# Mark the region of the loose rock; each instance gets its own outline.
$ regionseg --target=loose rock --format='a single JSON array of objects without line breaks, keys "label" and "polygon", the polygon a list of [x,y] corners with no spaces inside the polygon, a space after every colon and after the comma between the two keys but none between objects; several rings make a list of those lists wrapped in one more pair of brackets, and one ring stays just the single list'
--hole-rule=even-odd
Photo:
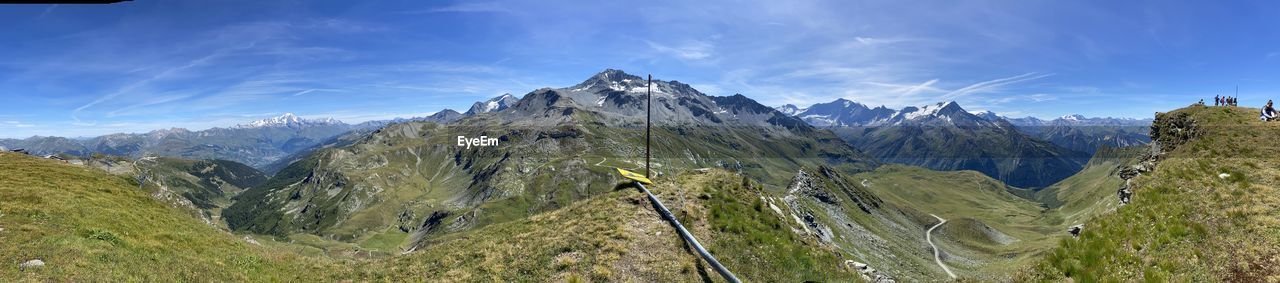
[{"label": "loose rock", "polygon": [[39,259],[34,259],[23,263],[19,265],[21,271],[30,268],[41,267],[45,265],[45,264],[46,263]]}]

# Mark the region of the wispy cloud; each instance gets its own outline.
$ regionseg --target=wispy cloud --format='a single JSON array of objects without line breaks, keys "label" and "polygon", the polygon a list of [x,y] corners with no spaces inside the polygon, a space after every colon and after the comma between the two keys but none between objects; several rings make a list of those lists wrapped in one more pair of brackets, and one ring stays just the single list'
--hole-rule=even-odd
[{"label": "wispy cloud", "polygon": [[0,125],[19,128],[31,128],[36,126],[37,125],[25,123],[18,121],[3,121]]},{"label": "wispy cloud", "polygon": [[319,91],[341,91],[343,90],[333,89],[319,89],[311,88],[313,89],[309,89],[303,90],[293,94],[292,96],[300,96]]},{"label": "wispy cloud", "polygon": [[714,45],[705,41],[689,41],[675,46],[661,44],[651,41],[645,40],[644,42],[650,46],[654,51],[681,59],[686,60],[702,60],[710,58],[714,55]]},{"label": "wispy cloud", "polygon": [[122,116],[136,115],[135,111],[140,110],[144,110],[148,107],[182,100],[192,97],[192,94],[178,94],[176,95],[168,95],[151,97],[144,101],[139,103],[127,106],[108,112],[105,116],[109,118],[113,117]]},{"label": "wispy cloud", "polygon": [[855,41],[861,44],[866,45],[883,45],[899,43],[911,41],[914,39],[904,38],[899,38],[869,37],[865,37],[859,36],[854,38]]},{"label": "wispy cloud", "polygon": [[1055,74],[1049,73],[1044,73],[1033,72],[1009,77],[995,79],[976,83],[951,91],[942,96],[943,99],[952,100],[972,94],[979,93],[984,93],[995,92],[1001,90],[1006,86],[1053,76]]},{"label": "wispy cloud", "polygon": [[404,12],[409,14],[422,13],[447,13],[451,12],[458,13],[480,13],[484,12],[497,13],[509,13],[514,11],[497,2],[464,2],[462,3],[456,3],[451,5],[423,10],[419,10]]},{"label": "wispy cloud", "polygon": [[56,4],[55,4],[48,6],[37,18],[43,19],[46,16],[55,10],[60,5]]},{"label": "wispy cloud", "polygon": [[70,115],[75,121],[80,121],[79,116],[80,112],[104,102],[132,92],[137,91],[148,86],[154,82],[168,78],[188,69],[206,64],[225,54],[227,50],[221,50],[193,60],[192,60],[183,65],[168,68],[148,77],[135,81],[124,86],[111,93],[103,95],[92,101],[74,109]]}]

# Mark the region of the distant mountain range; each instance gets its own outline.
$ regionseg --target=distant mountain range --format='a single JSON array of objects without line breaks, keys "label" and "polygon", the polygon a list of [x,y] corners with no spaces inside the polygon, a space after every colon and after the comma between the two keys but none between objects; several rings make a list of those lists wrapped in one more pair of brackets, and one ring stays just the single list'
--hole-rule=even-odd
[{"label": "distant mountain range", "polygon": [[305,119],[291,113],[225,128],[214,128],[198,131],[174,128],[138,134],[119,133],[84,139],[74,139],[59,137],[36,136],[24,139],[0,139],[0,146],[13,149],[24,149],[38,155],[67,154],[77,156],[88,156],[95,153],[137,158],[148,155],[179,157],[192,159],[229,160],[261,168],[285,157],[316,146],[341,134],[356,130],[368,130],[380,128],[389,124],[416,121],[444,123],[455,121],[465,115],[449,109],[445,109],[427,117],[403,118],[388,120],[371,121],[353,125],[332,118],[314,119]]},{"label": "distant mountain range", "polygon": [[[1090,155],[1102,146],[1121,147],[1141,145],[1150,141],[1147,135],[1151,122],[1151,118],[1143,119],[1100,117],[1087,117],[1078,114],[1068,115],[1050,120],[1045,120],[1033,117],[1014,118],[1002,116],[990,111],[970,113],[986,121],[997,122],[1003,120],[1013,125],[1019,131],[1038,139],[1052,142],[1053,144]],[[826,127],[874,127],[899,124],[913,117],[925,116],[926,108],[909,107],[899,110],[890,109],[883,106],[872,108],[862,104],[841,98],[827,103],[820,103],[804,108],[789,104],[777,107],[778,111],[800,118],[813,126]],[[949,112],[958,111],[954,109],[943,110],[935,106],[934,110]],[[940,104],[948,104],[958,109],[954,102]],[[962,122],[978,126],[982,123]]]},{"label": "distant mountain range", "polygon": [[1003,119],[987,119],[966,111],[957,102],[944,102],[918,107],[907,107],[897,110],[882,107],[870,108],[862,104],[842,99],[833,102],[817,104],[799,111],[795,116],[812,124],[829,129],[857,148],[883,161],[921,166],[937,170],[975,170],[1014,186],[1023,187],[1043,187],[1074,174],[1088,158],[1087,154],[1076,152],[1029,136],[1017,130],[1015,126]]},{"label": "distant mountain range", "polygon": [[1013,124],[1020,127],[1035,126],[1056,126],[1060,125],[1071,126],[1149,126],[1153,120],[1152,118],[1139,119],[1129,118],[1095,117],[1087,117],[1077,114],[1068,115],[1050,120],[1044,120],[1033,117],[1011,118],[997,115],[989,111],[979,114],[985,118],[991,119],[998,118],[1008,120]]},{"label": "distant mountain range", "polygon": [[1142,145],[1151,141],[1148,135],[1152,119],[1113,118],[1109,117],[1097,118],[1086,117],[1076,114],[1063,116],[1052,120],[1044,120],[1033,117],[1015,118],[1003,117],[989,111],[977,114],[987,120],[1001,119],[1009,121],[1021,131],[1032,136],[1072,150],[1093,154],[1101,147],[1111,147],[1116,148]]},{"label": "distant mountain range", "polygon": [[[802,108],[792,104],[786,104],[775,108],[782,113],[800,118],[811,125],[822,127],[829,126],[879,126],[901,121],[892,119],[903,114],[921,111],[919,107],[906,107],[900,110],[896,110],[881,106],[873,108],[842,98],[830,102],[824,103],[818,103],[808,107]],[[1005,120],[1016,126],[1022,127],[1041,126],[1150,126],[1152,118],[1141,119],[1102,117],[1087,117],[1077,114],[1068,115],[1050,120],[1045,120],[1034,117],[1013,118],[999,115],[990,111],[970,113],[985,120]],[[948,102],[943,104],[955,104],[955,102]]]}]

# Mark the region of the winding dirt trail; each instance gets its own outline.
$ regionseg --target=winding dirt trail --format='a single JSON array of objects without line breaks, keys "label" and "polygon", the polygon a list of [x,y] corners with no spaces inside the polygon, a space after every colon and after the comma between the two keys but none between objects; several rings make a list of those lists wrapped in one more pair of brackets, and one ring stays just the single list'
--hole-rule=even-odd
[{"label": "winding dirt trail", "polygon": [[935,260],[936,263],[943,268],[944,271],[953,279],[958,278],[940,259],[940,251],[936,245],[932,242],[931,238],[931,234],[933,230],[947,222],[946,220],[934,214],[929,214],[934,217],[940,221],[939,223],[933,226],[926,231],[926,239],[929,244],[933,249]]}]

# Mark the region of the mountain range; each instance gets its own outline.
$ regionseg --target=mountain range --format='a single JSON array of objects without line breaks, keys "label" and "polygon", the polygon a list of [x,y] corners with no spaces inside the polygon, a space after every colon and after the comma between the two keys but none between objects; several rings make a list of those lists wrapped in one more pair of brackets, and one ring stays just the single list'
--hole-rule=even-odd
[{"label": "mountain range", "polygon": [[957,102],[944,102],[918,107],[907,107],[897,110],[881,107],[872,108],[843,98],[827,103],[821,103],[802,109],[787,105],[780,108],[786,110],[794,109],[795,116],[813,125],[829,129],[854,146],[883,161],[921,166],[937,170],[975,170],[1014,186],[1036,188],[1049,185],[1074,174],[1088,158],[1088,154],[1075,151],[1029,136],[1006,120],[985,118],[965,110]]},{"label": "mountain range", "polygon": [[[870,108],[845,99],[801,109],[772,109],[740,94],[712,97],[678,81],[654,80],[651,89],[645,79],[611,68],[570,87],[535,89],[521,96],[505,95],[479,102],[465,114],[447,109],[426,117],[347,124],[331,119],[310,120],[287,115],[214,130],[243,133],[284,132],[345,125],[349,130],[308,142],[256,169],[231,160],[179,158],[149,153],[141,157],[89,155],[86,168],[18,154],[0,153],[0,172],[20,177],[0,179],[5,227],[18,227],[19,249],[116,251],[158,241],[171,244],[147,246],[149,253],[115,253],[113,258],[129,262],[165,261],[165,270],[148,270],[158,278],[179,278],[216,269],[222,279],[269,278],[283,281],[404,280],[420,279],[570,281],[587,277],[594,281],[624,281],[628,278],[664,281],[711,280],[704,262],[692,255],[642,195],[615,168],[647,173],[655,182],[649,187],[714,255],[745,280],[765,282],[875,280],[928,281],[954,274],[982,281],[1007,281],[1067,237],[1061,230],[1116,210],[1120,168],[1128,168],[1143,148],[1104,149],[1092,156],[1042,140],[993,112],[971,113],[953,101],[900,109]],[[94,221],[82,212],[38,208],[54,198],[75,202],[78,206],[116,216],[140,207],[139,215],[165,221]],[[653,91],[652,172],[646,172],[645,149],[646,92]],[[89,261],[63,267],[73,257],[42,255],[58,267],[81,272],[99,266]],[[496,146],[459,147],[458,136],[495,138]],[[217,244],[229,259],[198,256],[202,243]],[[173,129],[129,136],[184,136],[194,132]],[[52,221],[88,227],[83,229],[48,228],[36,224]],[[34,235],[53,235],[72,240],[32,241]],[[34,195],[24,188],[61,191]],[[9,252],[0,256],[10,262],[20,260]],[[125,276],[106,272],[107,279]]]},{"label": "mountain range", "polygon": [[988,111],[983,117],[989,119],[1003,119],[1011,122],[1021,131],[1027,134],[1072,150],[1083,152],[1091,154],[1103,147],[1115,148],[1141,145],[1151,142],[1147,134],[1150,129],[1152,119],[1113,118],[1109,117],[1099,118],[1088,118],[1078,114],[1068,115],[1047,121],[1032,117],[1016,118],[1002,117]]},{"label": "mountain range", "polygon": [[[643,169],[645,80],[618,70],[607,70],[571,87],[537,89],[501,110],[474,114],[448,124],[413,122],[395,124],[379,129],[351,144],[319,149],[282,169],[264,185],[243,192],[223,214],[231,229],[283,236],[304,233],[349,242],[363,242],[372,239],[395,239],[382,249],[413,249],[430,244],[435,239],[553,210],[612,190],[619,180],[613,168]],[[825,165],[850,173],[868,170],[878,164],[829,132],[820,130],[740,95],[710,97],[681,82],[654,80],[653,176],[661,176],[695,168],[720,168],[748,175],[765,186],[784,187],[796,167]],[[496,137],[501,146],[467,148],[456,145],[457,136],[481,136]]]},{"label": "mountain range", "polygon": [[0,139],[0,146],[13,149],[24,149],[36,155],[50,155],[65,154],[73,156],[86,157],[95,153],[139,158],[145,156],[168,156],[195,159],[217,159],[234,161],[262,169],[290,155],[308,150],[342,134],[354,131],[370,131],[390,124],[417,121],[441,123],[452,122],[466,115],[450,109],[445,109],[425,117],[403,118],[369,121],[353,125],[332,118],[306,119],[290,113],[224,128],[214,128],[198,131],[176,128],[159,130],[138,134],[118,133],[83,139],[73,139],[61,137],[34,136],[26,139]]}]

